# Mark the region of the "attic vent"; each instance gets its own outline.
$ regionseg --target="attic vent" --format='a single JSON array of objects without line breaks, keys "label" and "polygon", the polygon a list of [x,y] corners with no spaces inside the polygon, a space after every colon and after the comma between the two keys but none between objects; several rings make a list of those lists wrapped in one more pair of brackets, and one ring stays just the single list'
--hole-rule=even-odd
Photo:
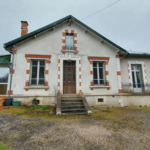
[{"label": "attic vent", "polygon": [[103,98],[98,98],[98,102],[104,102]]}]

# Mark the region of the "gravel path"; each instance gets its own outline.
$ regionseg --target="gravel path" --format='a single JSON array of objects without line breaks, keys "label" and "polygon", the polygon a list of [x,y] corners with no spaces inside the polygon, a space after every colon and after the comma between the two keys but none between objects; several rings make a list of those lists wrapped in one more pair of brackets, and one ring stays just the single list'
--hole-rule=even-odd
[{"label": "gravel path", "polygon": [[54,121],[43,119],[25,118],[21,116],[8,114],[0,114],[0,141],[9,146],[15,150],[64,150],[62,149],[71,150],[150,150],[150,112],[145,112],[133,110],[129,111],[123,115],[118,116],[118,121],[111,119],[112,120],[107,119],[103,119],[92,117],[79,117],[75,119],[65,119],[60,121],[52,120]]}]

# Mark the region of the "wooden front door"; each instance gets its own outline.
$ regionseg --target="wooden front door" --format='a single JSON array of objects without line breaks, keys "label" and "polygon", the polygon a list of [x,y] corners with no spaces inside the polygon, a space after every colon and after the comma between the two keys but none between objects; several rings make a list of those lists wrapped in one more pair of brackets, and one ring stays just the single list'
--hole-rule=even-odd
[{"label": "wooden front door", "polygon": [[63,93],[66,94],[75,94],[76,92],[76,62],[74,61],[64,61],[63,64]]}]

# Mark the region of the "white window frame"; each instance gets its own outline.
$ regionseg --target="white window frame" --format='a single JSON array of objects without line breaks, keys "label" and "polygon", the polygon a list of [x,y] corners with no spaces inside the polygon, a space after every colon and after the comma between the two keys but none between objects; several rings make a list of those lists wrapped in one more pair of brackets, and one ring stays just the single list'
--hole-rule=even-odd
[{"label": "white window frame", "polygon": [[[94,66],[93,64],[93,84],[96,85],[106,85],[106,81],[105,68],[105,61],[93,61],[93,63],[97,63],[97,66],[95,67]],[[100,84],[100,80],[103,80],[99,78],[99,68],[102,68],[103,70],[103,74],[104,78],[103,81],[104,79],[104,84]],[[94,79],[94,68],[96,68],[97,68],[97,79]],[[99,63],[103,63],[103,67],[99,67],[98,64]],[[98,80],[98,84],[94,84],[94,80]]]},{"label": "white window frame", "polygon": [[[74,50],[74,36],[73,34],[69,34],[69,33],[65,35],[65,49],[68,50]],[[67,38],[66,40],[67,35],[69,38],[68,39],[69,43],[67,45]],[[72,40],[73,44],[73,45],[71,45],[71,41],[73,38],[73,42]],[[72,39],[70,38],[71,36],[72,38]],[[69,48],[70,49],[67,48],[68,46]]]},{"label": "white window frame", "polygon": [[[45,67],[46,63],[45,59],[31,59],[31,64],[30,69],[31,67],[30,72],[30,86],[45,86],[45,69],[46,65]],[[32,66],[33,61],[37,61],[38,62],[37,65],[37,78],[34,79],[38,79],[36,81],[36,84],[31,84],[32,76],[32,68],[33,64]],[[44,70],[44,84],[38,84],[39,80],[39,75],[40,65],[40,61],[45,61]]]}]

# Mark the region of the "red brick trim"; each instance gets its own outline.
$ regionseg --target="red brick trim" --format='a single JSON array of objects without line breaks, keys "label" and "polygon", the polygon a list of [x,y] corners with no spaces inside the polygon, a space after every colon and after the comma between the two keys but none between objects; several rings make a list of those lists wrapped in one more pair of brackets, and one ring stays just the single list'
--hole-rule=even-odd
[{"label": "red brick trim", "polygon": [[93,71],[90,71],[90,75],[93,75]]},{"label": "red brick trim", "polygon": [[58,82],[58,86],[60,86],[60,82]]},{"label": "red brick trim", "polygon": [[[15,70],[13,68],[12,74],[15,74]],[[11,75],[11,70],[10,73]]]},{"label": "red brick trim", "polygon": [[116,55],[116,58],[120,58],[120,56],[118,55]]},{"label": "red brick trim", "polygon": [[79,60],[79,64],[81,64],[81,60]]},{"label": "red brick trim", "polygon": [[81,67],[79,67],[79,71],[81,71]]},{"label": "red brick trim", "polygon": [[62,35],[63,36],[67,35],[63,32]]},{"label": "red brick trim", "polygon": [[58,79],[60,79],[60,74],[58,74]]},{"label": "red brick trim", "polygon": [[27,59],[31,57],[32,58],[44,58],[50,60],[51,59],[51,55],[42,55],[30,54],[25,54],[26,59],[29,60]]},{"label": "red brick trim", "polygon": [[12,50],[12,51],[15,55],[17,51],[16,50]]},{"label": "red brick trim", "polygon": [[26,70],[26,74],[30,74],[30,70]]},{"label": "red brick trim", "polygon": [[117,71],[117,75],[121,75],[121,72],[119,71]]},{"label": "red brick trim", "polygon": [[93,86],[94,85],[93,82],[90,82],[90,85]]},{"label": "red brick trim", "polygon": [[107,60],[108,63],[110,58],[108,57],[90,57],[89,55],[88,59],[90,63],[91,60]]},{"label": "red brick trim", "polygon": [[49,74],[49,71],[47,70],[45,70],[45,74]]},{"label": "red brick trim", "polygon": [[62,43],[65,43],[65,40],[63,38]]},{"label": "red brick trim", "polygon": [[105,71],[105,74],[108,75],[109,75],[109,71]]},{"label": "red brick trim", "polygon": [[130,70],[128,68],[128,73],[130,73]]},{"label": "red brick trim", "polygon": [[77,44],[77,40],[74,40],[74,44]]},{"label": "red brick trim", "polygon": [[74,50],[77,50],[77,47],[74,47]]},{"label": "red brick trim", "polygon": [[58,67],[58,71],[60,71],[60,67]]},{"label": "red brick trim", "polygon": [[59,58],[58,63],[60,63],[60,59]]},{"label": "red brick trim", "polygon": [[77,37],[77,33],[74,33],[74,37]]},{"label": "red brick trim", "polygon": [[109,82],[106,83],[108,87],[110,84]]},{"label": "red brick trim", "polygon": [[30,59],[27,59],[27,63],[30,63]]},{"label": "red brick trim", "polygon": [[118,92],[121,93],[123,92],[122,89],[119,89]]},{"label": "red brick trim", "polygon": [[129,68],[129,63],[128,66]]},{"label": "red brick trim", "polygon": [[81,86],[81,82],[79,82],[79,86]]},{"label": "red brick trim", "polygon": [[29,86],[29,82],[25,82],[25,86]]},{"label": "red brick trim", "polygon": [[89,60],[90,64],[94,64],[92,63],[94,62],[90,61]]},{"label": "red brick trim", "polygon": [[130,75],[129,78],[130,80]]},{"label": "red brick trim", "polygon": [[[10,95],[13,95],[13,90],[11,90]],[[7,93],[9,96],[9,91]]]},{"label": "red brick trim", "polygon": [[45,82],[45,86],[48,86],[48,82]]},{"label": "red brick trim", "polygon": [[74,30],[71,30],[71,33],[74,33]]},{"label": "red brick trim", "polygon": [[81,75],[79,75],[79,79],[81,79]]}]

